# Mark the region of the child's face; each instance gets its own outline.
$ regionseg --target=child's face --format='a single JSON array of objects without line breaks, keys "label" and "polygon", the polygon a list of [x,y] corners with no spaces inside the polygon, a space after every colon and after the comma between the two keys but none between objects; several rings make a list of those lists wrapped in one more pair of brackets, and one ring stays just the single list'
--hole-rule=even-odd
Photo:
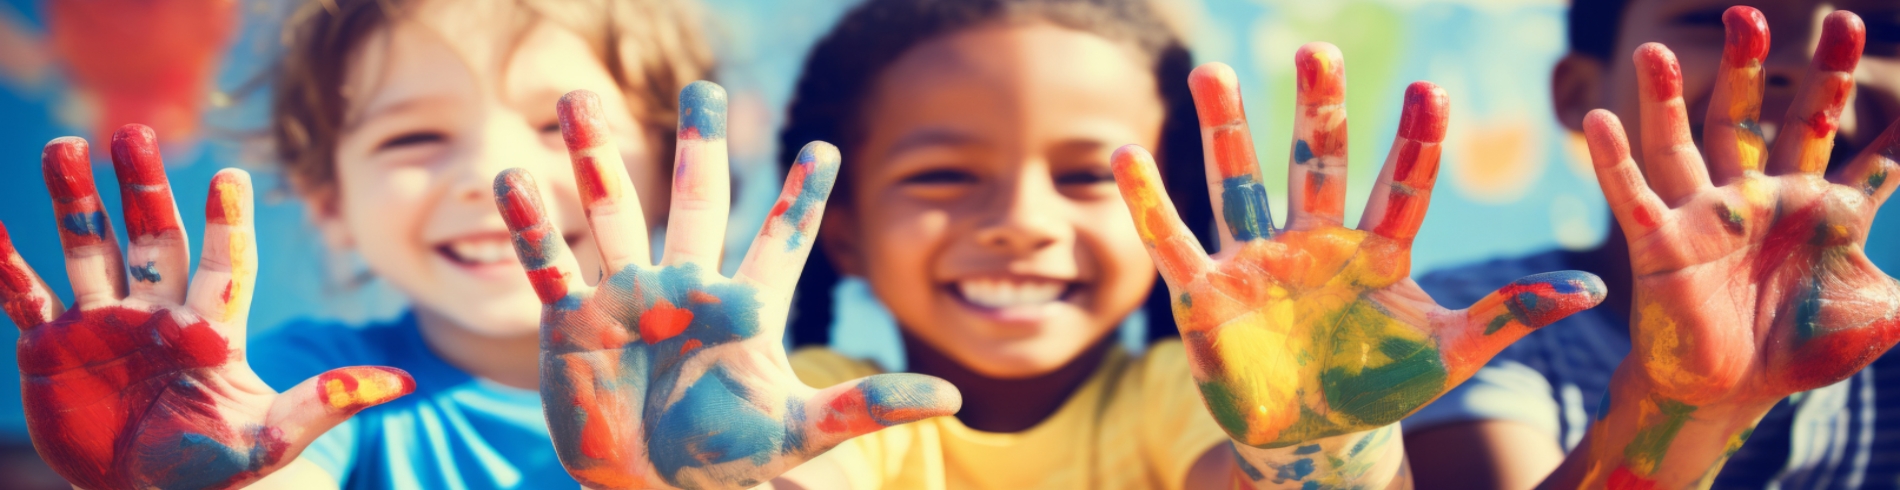
[{"label": "child's face", "polygon": [[[409,295],[421,310],[488,337],[512,337],[536,333],[540,306],[521,269],[493,200],[492,180],[503,168],[522,167],[532,171],[542,186],[552,222],[563,229],[584,270],[596,270],[594,244],[586,228],[555,113],[557,99],[573,89],[589,89],[600,96],[603,108],[627,107],[625,97],[590,47],[577,35],[544,22],[515,39],[508,15],[519,15],[510,9],[469,7],[429,1],[408,21],[400,21],[372,36],[353,55],[343,90],[349,102],[336,154],[338,201],[332,210],[316,210],[316,220],[333,245],[356,250],[375,274]],[[666,201],[661,170],[652,168],[648,145],[639,135],[630,111],[607,110],[635,183],[651,211]]]},{"label": "child's face", "polygon": [[826,220],[826,249],[847,273],[864,277],[908,334],[983,375],[1005,379],[1033,376],[1057,369],[1110,332],[1145,299],[1156,275],[1113,181],[1108,156],[1124,144],[1155,145],[1164,117],[1152,76],[1132,49],[1096,36],[1039,23],[975,28],[921,44],[884,71],[865,110],[866,136],[856,153],[844,156],[849,183],[840,206]]},{"label": "child's face", "polygon": [[[1850,10],[1863,18],[1867,31],[1864,53],[1856,72],[1857,87],[1841,118],[1834,155],[1836,165],[1845,163],[1874,140],[1891,121],[1900,117],[1900,4],[1889,0],[1762,0],[1747,3],[1763,12],[1769,24],[1772,44],[1764,67],[1766,80],[1761,115],[1764,135],[1772,139],[1802,81],[1819,39],[1822,19],[1836,9]],[[1722,14],[1734,0],[1631,0],[1623,17],[1621,30],[1609,64],[1598,69],[1603,75],[1596,90],[1601,98],[1568,104],[1560,94],[1558,102],[1567,124],[1578,124],[1584,112],[1601,106],[1624,116],[1625,125],[1636,124],[1639,98],[1635,70],[1629,55],[1643,42],[1663,42],[1680,60],[1684,94],[1695,135],[1699,136],[1717,75],[1725,38]],[[1635,146],[1641,133],[1632,125],[1626,129]],[[1558,69],[1558,92],[1562,92],[1564,69]]]}]

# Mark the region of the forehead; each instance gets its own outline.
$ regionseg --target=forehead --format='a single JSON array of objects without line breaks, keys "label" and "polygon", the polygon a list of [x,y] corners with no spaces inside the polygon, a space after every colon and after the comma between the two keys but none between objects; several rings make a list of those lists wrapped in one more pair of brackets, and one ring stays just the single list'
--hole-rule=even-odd
[{"label": "forehead", "polygon": [[600,79],[612,79],[591,45],[578,34],[543,20],[511,1],[485,0],[468,2],[430,1],[396,15],[389,23],[364,38],[349,58],[342,90],[349,107],[345,120],[354,120],[374,107],[421,97],[470,97],[493,96],[506,100],[525,92],[535,92],[596,85]]},{"label": "forehead", "polygon": [[997,23],[974,27],[917,45],[886,69],[878,80],[868,115],[876,120],[868,126],[874,133],[919,124],[939,124],[960,119],[1006,117],[1021,122],[1065,116],[1154,118],[1158,127],[1160,104],[1152,74],[1142,56],[1133,47],[1092,34],[1040,22]]}]

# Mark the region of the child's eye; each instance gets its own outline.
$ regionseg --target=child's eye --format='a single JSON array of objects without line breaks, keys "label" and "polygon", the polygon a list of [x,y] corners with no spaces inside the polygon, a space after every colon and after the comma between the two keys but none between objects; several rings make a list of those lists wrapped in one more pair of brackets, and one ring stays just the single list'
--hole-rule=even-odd
[{"label": "child's eye", "polygon": [[551,122],[544,125],[539,130],[544,133],[558,133],[562,130],[558,122]]},{"label": "child's eye", "polygon": [[921,172],[907,177],[900,181],[901,184],[917,184],[932,185],[973,183],[977,180],[975,176],[969,173],[956,170],[940,169]]},{"label": "child's eye", "polygon": [[436,132],[420,131],[401,134],[385,141],[377,146],[377,150],[386,150],[441,142],[446,141],[446,135]]},{"label": "child's eye", "polygon": [[1060,174],[1055,179],[1056,185],[1089,185],[1111,183],[1115,180],[1112,172],[1106,169],[1087,169]]}]

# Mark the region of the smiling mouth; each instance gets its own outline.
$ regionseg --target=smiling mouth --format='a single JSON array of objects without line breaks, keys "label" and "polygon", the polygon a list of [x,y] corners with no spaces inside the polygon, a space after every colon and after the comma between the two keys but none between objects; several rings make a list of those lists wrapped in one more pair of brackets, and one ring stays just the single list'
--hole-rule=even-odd
[{"label": "smiling mouth", "polygon": [[[511,240],[504,234],[467,237],[443,242],[435,247],[435,251],[446,260],[452,263],[467,267],[485,267],[518,264],[519,260]],[[577,236],[570,235],[563,238],[571,248]]]},{"label": "smiling mouth", "polygon": [[952,294],[967,304],[980,308],[994,310],[1009,310],[1032,309],[1070,300],[1080,288],[1080,283],[1039,278],[981,278],[956,281],[947,287]]}]

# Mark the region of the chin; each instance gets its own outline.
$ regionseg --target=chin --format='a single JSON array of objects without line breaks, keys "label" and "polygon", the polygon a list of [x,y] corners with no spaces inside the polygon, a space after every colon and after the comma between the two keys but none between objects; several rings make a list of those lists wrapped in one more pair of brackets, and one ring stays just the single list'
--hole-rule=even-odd
[{"label": "chin", "polygon": [[965,356],[953,356],[967,368],[989,378],[1002,379],[1021,379],[1045,375],[1060,369],[1083,354],[1094,342],[1066,339],[1033,338],[1004,341],[965,350],[973,355]]}]

